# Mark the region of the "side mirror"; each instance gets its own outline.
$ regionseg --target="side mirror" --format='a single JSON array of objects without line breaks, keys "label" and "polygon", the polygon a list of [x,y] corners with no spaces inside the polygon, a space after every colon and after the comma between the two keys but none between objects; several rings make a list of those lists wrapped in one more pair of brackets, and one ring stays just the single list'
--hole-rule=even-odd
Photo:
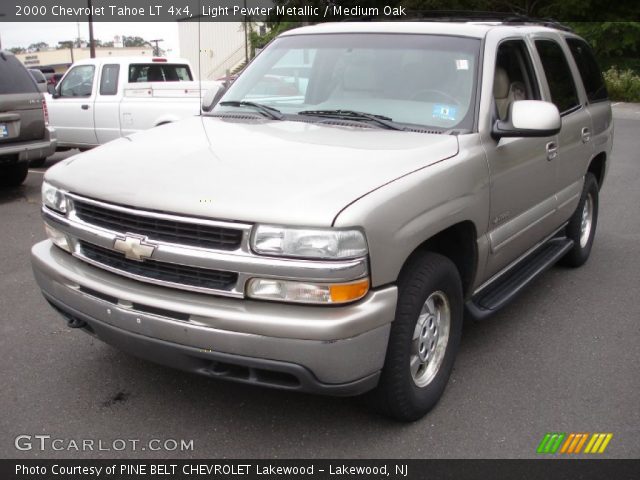
[{"label": "side mirror", "polygon": [[497,140],[503,137],[547,137],[557,134],[561,128],[561,118],[558,110],[556,106],[549,102],[534,100],[514,101],[510,106],[507,121],[497,120],[492,129],[492,137]]},{"label": "side mirror", "polygon": [[51,94],[52,98],[58,98],[61,96],[60,91],[60,84],[59,84],[54,87],[53,86],[53,90]]},{"label": "side mirror", "polygon": [[210,112],[215,106],[226,92],[228,87],[224,84],[220,84],[217,89],[210,89],[206,91],[202,98],[201,106],[202,112]]}]

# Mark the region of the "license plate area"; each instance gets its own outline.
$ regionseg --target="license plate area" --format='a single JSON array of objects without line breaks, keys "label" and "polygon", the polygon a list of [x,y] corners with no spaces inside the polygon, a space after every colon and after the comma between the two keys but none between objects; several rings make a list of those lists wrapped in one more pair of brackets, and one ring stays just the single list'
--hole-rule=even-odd
[{"label": "license plate area", "polygon": [[4,113],[0,115],[0,141],[4,141],[18,138],[20,135],[20,116],[15,113]]}]

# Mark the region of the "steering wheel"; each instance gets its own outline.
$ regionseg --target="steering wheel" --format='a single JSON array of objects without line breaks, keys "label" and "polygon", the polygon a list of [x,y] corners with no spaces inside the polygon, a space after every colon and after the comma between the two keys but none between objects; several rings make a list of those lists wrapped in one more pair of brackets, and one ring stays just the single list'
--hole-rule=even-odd
[{"label": "steering wheel", "polygon": [[459,105],[459,101],[448,93],[439,90],[433,89],[423,89],[415,93],[411,98],[413,100],[420,100],[425,98],[423,97],[431,97],[431,99],[434,95],[440,97],[440,101],[444,100],[445,103],[450,103],[455,105]]}]

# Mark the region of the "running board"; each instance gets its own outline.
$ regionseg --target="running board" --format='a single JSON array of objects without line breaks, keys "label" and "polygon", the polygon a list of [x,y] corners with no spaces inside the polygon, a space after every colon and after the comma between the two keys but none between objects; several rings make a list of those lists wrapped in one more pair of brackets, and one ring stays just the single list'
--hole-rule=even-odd
[{"label": "running board", "polygon": [[466,310],[470,317],[476,320],[485,319],[506,305],[519,293],[537,277],[551,267],[567,253],[573,246],[573,240],[563,238],[553,238],[515,266],[511,270],[500,277],[493,283],[483,289],[466,302]]}]

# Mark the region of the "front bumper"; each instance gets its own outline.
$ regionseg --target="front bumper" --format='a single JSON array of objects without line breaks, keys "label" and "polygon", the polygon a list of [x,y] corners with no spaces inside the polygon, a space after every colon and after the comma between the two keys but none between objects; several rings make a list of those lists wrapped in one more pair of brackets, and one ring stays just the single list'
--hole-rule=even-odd
[{"label": "front bumper", "polygon": [[45,127],[45,137],[41,140],[12,144],[0,145],[0,156],[18,155],[18,161],[27,161],[47,157],[54,154],[57,146],[57,141],[55,131],[52,127]]},{"label": "front bumper", "polygon": [[219,297],[156,286],[128,279],[89,265],[60,250],[45,240],[32,248],[32,261],[35,277],[47,300],[67,318],[86,321],[88,332],[125,351],[153,361],[192,372],[238,381],[280,388],[338,395],[356,395],[376,386],[384,361],[391,322],[394,318],[397,295],[395,286],[372,291],[363,300],[351,305],[326,307],[281,304]]}]

